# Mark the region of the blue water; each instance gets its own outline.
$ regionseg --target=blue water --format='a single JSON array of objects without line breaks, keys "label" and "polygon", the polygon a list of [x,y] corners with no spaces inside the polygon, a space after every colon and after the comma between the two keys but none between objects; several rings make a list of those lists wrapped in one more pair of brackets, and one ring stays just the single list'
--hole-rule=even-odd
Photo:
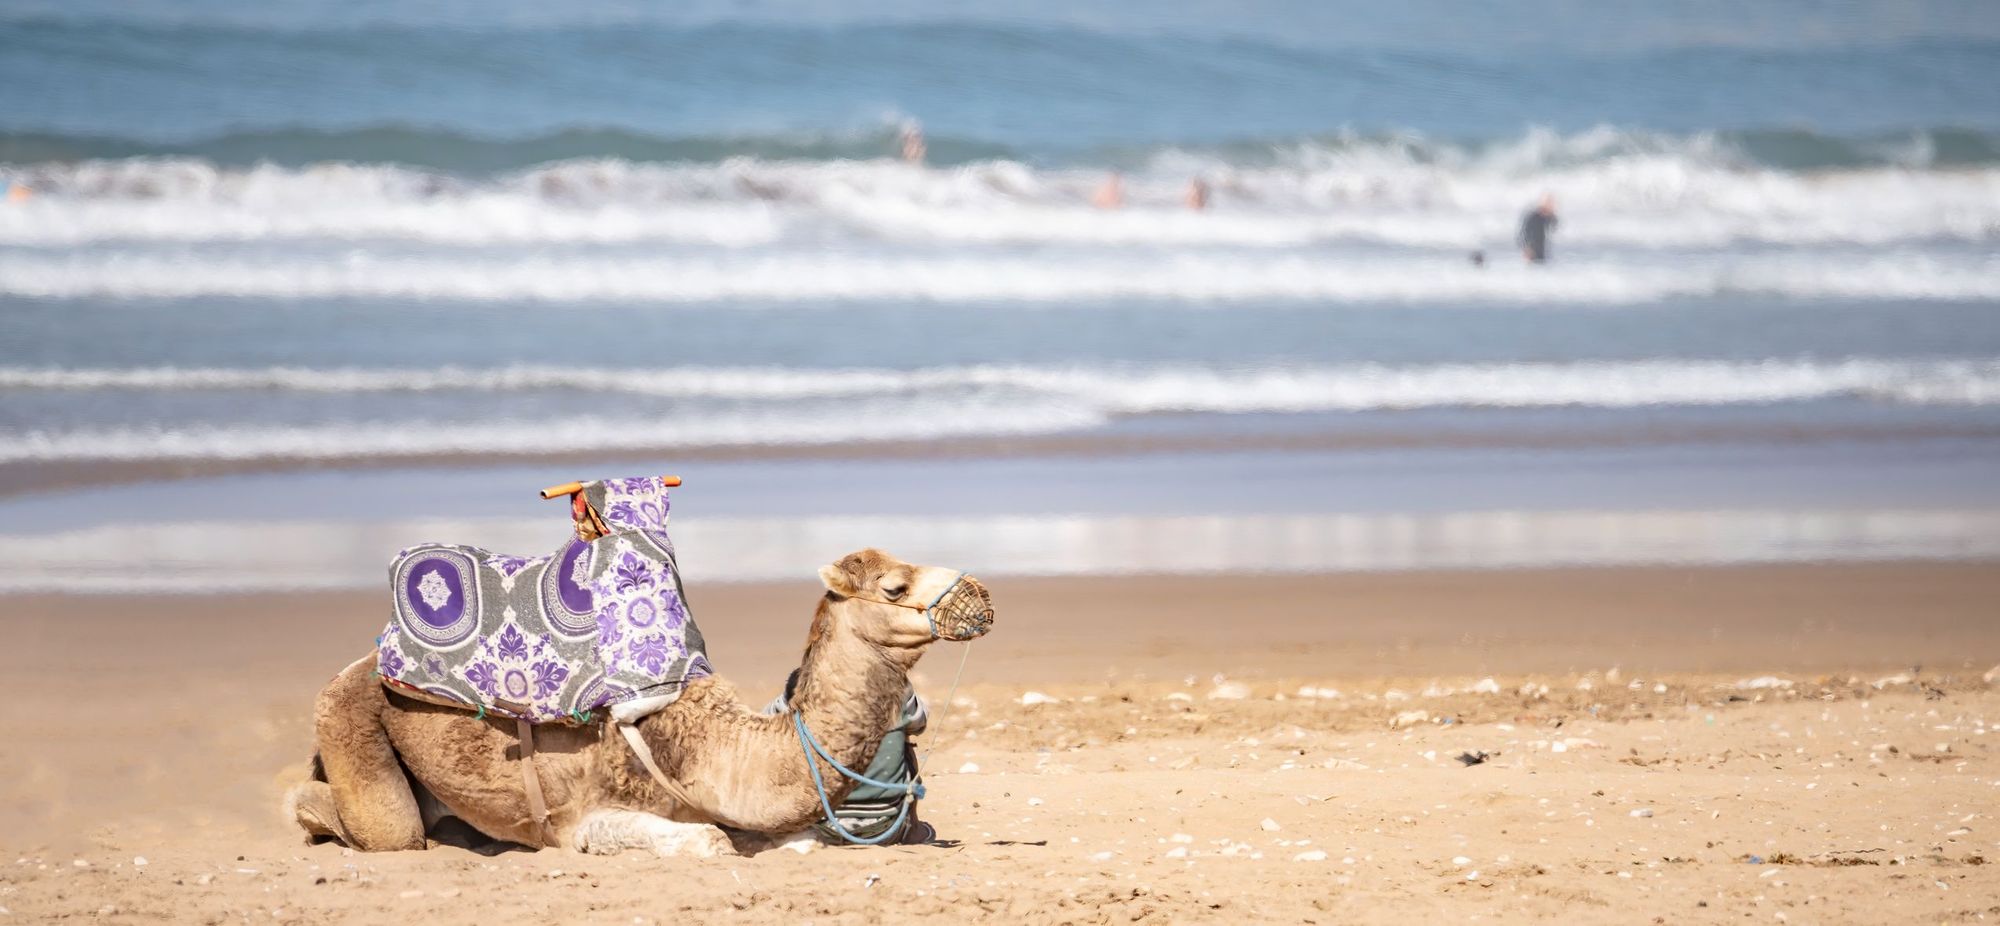
[{"label": "blue water", "polygon": [[[1106,457],[1065,496],[992,495],[968,513],[1085,499],[1151,465],[1115,454],[1258,451],[1244,499],[1294,498],[1313,472],[1373,474],[1354,492],[1309,492],[1326,510],[1435,511],[1447,495],[1399,478],[1381,448],[1413,448],[1453,485],[1521,452],[1570,457],[1596,479],[1523,465],[1462,499],[1534,498],[1533,508],[1738,508],[1769,496],[1789,508],[1836,509],[1873,453],[1896,459],[1906,482],[1853,493],[1866,508],[1989,507],[1977,489],[2000,426],[2000,11],[1987,2],[1580,3],[1186,4],[1169,9],[1033,0],[997,11],[954,3],[556,4],[18,0],[0,11],[0,178],[13,193],[0,207],[0,492],[39,487],[50,471],[102,462],[317,463],[553,458],[755,460],[796,475],[799,447],[948,449],[961,440],[1019,461],[1052,445]],[[1550,265],[1524,266],[1512,240],[1523,210],[1547,193],[1561,214]],[[935,475],[929,500],[949,508],[972,463],[876,463]],[[929,147],[923,164],[899,160],[900,133],[920,127]],[[1760,491],[1814,465],[1820,446],[1839,448],[1791,494]],[[1125,187],[1121,209],[1090,205],[1114,170]],[[828,493],[800,505],[833,516],[862,502]],[[1763,481],[1730,487],[1726,474],[1748,458]],[[1118,517],[1174,513],[1152,495]],[[1207,210],[1185,206],[1195,180],[1209,188]],[[1662,472],[1665,490],[1620,477]]]},{"label": "blue water", "polygon": [[1242,37],[1109,33],[1035,23],[872,23],[805,27],[751,23],[513,28],[326,24],[308,28],[26,20],[0,31],[0,81],[15,89],[1,118],[13,144],[86,154],[185,150],[233,161],[400,160],[451,168],[518,167],[548,159],[597,155],[715,159],[734,153],[809,156],[882,154],[885,123],[921,117],[942,164],[1005,156],[1037,161],[1134,162],[1161,145],[1266,145],[1346,130],[1367,135],[1416,132],[1453,139],[1507,139],[1534,125],[1570,133],[1602,124],[1674,134],[1737,132],[1779,167],[1868,160],[1868,142],[1889,143],[1910,132],[1943,134],[1946,158],[1985,164],[2000,155],[1989,81],[2000,56],[2000,38],[1968,38],[1954,32],[1824,48],[1681,44],[1611,54],[1588,45],[1454,50],[1296,46]]}]

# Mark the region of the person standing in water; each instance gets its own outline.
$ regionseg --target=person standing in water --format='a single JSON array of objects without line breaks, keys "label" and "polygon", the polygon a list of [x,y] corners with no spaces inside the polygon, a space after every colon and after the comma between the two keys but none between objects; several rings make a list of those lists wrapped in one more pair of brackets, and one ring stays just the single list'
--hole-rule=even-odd
[{"label": "person standing in water", "polygon": [[1524,258],[1531,263],[1545,263],[1548,258],[1549,235],[1558,224],[1553,194],[1544,194],[1536,208],[1523,217],[1518,238]]},{"label": "person standing in water", "polygon": [[902,160],[912,165],[923,166],[927,155],[927,147],[922,128],[919,122],[912,120],[904,125],[900,134],[901,154]]},{"label": "person standing in water", "polygon": [[1097,208],[1108,210],[1121,208],[1125,202],[1124,185],[1121,172],[1113,170],[1107,177],[1091,198],[1091,204]]},{"label": "person standing in water", "polygon": [[1210,189],[1206,181],[1198,176],[1191,179],[1188,187],[1184,196],[1184,204],[1188,209],[1198,211],[1204,210],[1208,205]]}]

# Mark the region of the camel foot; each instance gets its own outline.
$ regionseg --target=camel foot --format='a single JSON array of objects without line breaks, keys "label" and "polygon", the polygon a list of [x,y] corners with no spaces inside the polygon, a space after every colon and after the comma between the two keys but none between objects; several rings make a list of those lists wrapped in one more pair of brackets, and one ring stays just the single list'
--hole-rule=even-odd
[{"label": "camel foot", "polygon": [[675,822],[652,814],[634,811],[606,810],[591,813],[577,826],[571,837],[571,844],[577,851],[603,855],[615,854],[629,848],[649,849],[662,858],[683,857],[711,858],[738,854],[730,840],[719,828],[712,825]]},{"label": "camel foot", "polygon": [[307,845],[329,840],[346,841],[339,825],[339,818],[331,787],[324,781],[309,781],[296,784],[286,792],[283,813],[305,832]]},{"label": "camel foot", "polygon": [[793,851],[802,855],[810,852],[821,845],[821,841],[817,832],[811,828],[775,838],[771,848]]}]

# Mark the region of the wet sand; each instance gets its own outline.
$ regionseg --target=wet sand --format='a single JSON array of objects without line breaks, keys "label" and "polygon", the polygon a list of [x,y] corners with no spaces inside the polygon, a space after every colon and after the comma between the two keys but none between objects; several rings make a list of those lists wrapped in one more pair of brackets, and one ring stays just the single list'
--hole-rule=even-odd
[{"label": "wet sand", "polygon": [[[487,857],[451,848],[375,856],[301,845],[275,812],[281,787],[310,749],[309,702],[323,680],[366,648],[385,616],[376,594],[0,598],[0,673],[11,689],[0,705],[0,907],[19,922],[94,916],[104,922],[487,922],[528,910],[551,922],[895,922],[925,917],[1036,922],[1404,922],[1416,917],[1697,922],[1975,921],[2000,914],[2000,769],[1989,732],[1999,722],[2000,564],[1884,564],[1270,577],[995,580],[998,627],[972,651],[960,705],[938,712],[926,815],[953,844],[703,861],[520,852]],[[691,589],[717,665],[753,698],[767,694],[797,657],[816,587],[803,582]],[[941,646],[920,669],[922,690],[941,697],[959,653]],[[1476,767],[1452,761],[1467,750],[1492,754]],[[1057,700],[1023,706],[1028,690]]]}]

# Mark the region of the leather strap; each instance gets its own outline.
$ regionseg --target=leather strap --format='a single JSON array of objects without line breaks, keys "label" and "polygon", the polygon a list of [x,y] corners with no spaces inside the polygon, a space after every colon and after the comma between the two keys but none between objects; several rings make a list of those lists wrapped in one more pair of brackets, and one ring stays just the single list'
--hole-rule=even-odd
[{"label": "leather strap", "polygon": [[641,735],[634,725],[625,723],[618,723],[617,727],[633,752],[644,767],[669,796],[684,806],[692,808],[696,805],[684,789],[667,777],[657,765]]},{"label": "leather strap", "polygon": [[543,845],[552,847],[557,845],[550,822],[550,816],[533,759],[535,755],[533,725],[524,718],[517,718],[517,730],[520,747],[520,758],[524,787],[531,815],[535,822]]}]

